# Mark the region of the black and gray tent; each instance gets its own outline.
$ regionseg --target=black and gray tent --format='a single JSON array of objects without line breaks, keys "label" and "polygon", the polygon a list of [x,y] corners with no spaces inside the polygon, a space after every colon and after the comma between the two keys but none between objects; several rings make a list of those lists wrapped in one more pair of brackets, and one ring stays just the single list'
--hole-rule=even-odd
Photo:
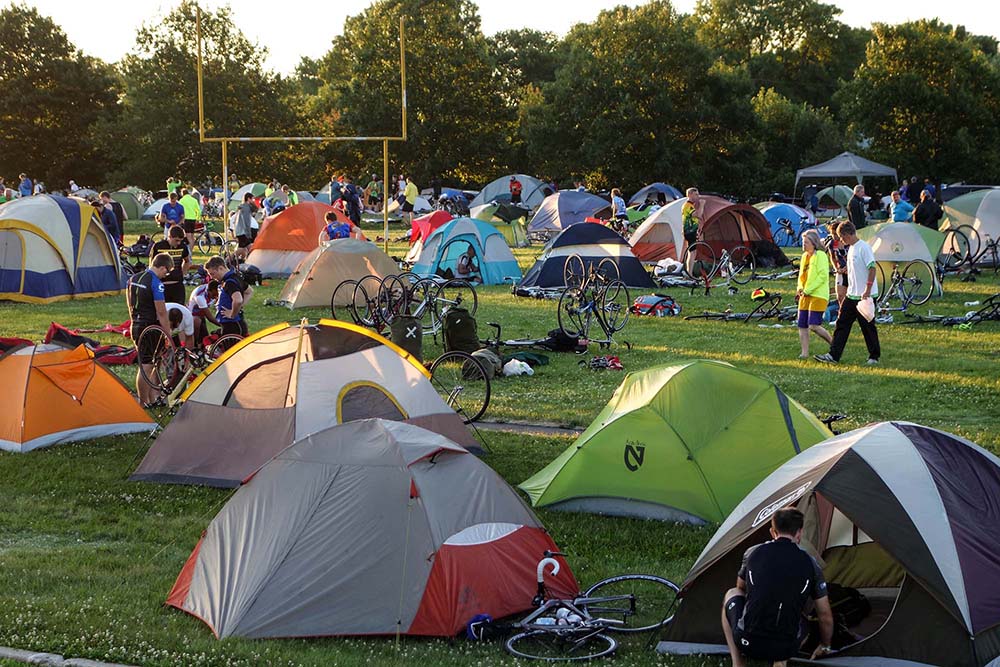
[{"label": "black and gray tent", "polygon": [[795,505],[807,515],[801,546],[819,559],[828,581],[860,590],[871,602],[872,612],[851,630],[861,638],[822,660],[823,665],[870,667],[893,665],[955,667],[1000,667],[1000,459],[972,443],[950,434],[908,422],[877,423],[813,446],[775,471],[751,492],[717,531],[687,576],[674,620],[667,628],[659,652],[675,654],[727,653],[719,619],[723,593],[733,585],[745,549],[766,540],[770,516],[779,508]]},{"label": "black and gray tent", "polygon": [[518,289],[531,287],[554,288],[565,288],[564,269],[567,258],[572,255],[579,255],[588,269],[606,258],[612,259],[618,267],[620,279],[629,287],[643,289],[655,287],[652,279],[635,256],[629,244],[615,231],[601,224],[593,223],[583,223],[570,226],[548,241],[539,257],[518,285]]}]

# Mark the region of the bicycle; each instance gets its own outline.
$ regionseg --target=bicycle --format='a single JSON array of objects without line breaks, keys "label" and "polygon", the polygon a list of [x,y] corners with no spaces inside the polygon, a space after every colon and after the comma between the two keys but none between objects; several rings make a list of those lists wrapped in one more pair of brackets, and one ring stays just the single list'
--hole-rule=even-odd
[{"label": "bicycle", "polygon": [[570,255],[564,265],[564,279],[568,287],[560,297],[557,308],[557,320],[562,333],[571,338],[590,339],[591,326],[596,320],[606,338],[594,341],[607,348],[613,341],[614,334],[624,329],[629,317],[631,302],[626,286],[618,277],[618,267],[612,260],[605,258],[595,266],[592,262],[586,269],[580,255]]},{"label": "bicycle", "polygon": [[794,227],[792,221],[786,218],[779,218],[777,222],[779,228],[774,235],[774,240],[775,244],[781,247],[790,246],[800,246],[803,233],[811,229],[813,230],[818,229],[819,225],[811,221],[809,216],[800,216],[798,230]]},{"label": "bicycle", "polygon": [[689,245],[684,254],[682,264],[687,275],[700,284],[704,284],[706,296],[710,293],[713,279],[720,276],[737,285],[745,285],[755,277],[756,261],[751,250],[745,246],[739,245],[731,249],[725,248],[717,261],[713,248],[703,240]]},{"label": "bicycle", "polygon": [[237,334],[227,334],[217,338],[207,349],[194,349],[181,346],[175,343],[173,336],[159,325],[150,325],[143,330],[136,342],[136,349],[145,350],[152,359],[150,364],[139,364],[141,377],[157,392],[166,397],[168,403],[173,402],[183,386],[198,372],[202,371],[243,338]]},{"label": "bicycle", "polygon": [[[924,260],[914,260],[907,263],[900,273],[899,264],[894,264],[887,283],[883,267],[878,264],[878,273],[879,295],[876,300],[876,308],[879,313],[887,313],[891,311],[905,311],[911,305],[922,305],[930,299],[934,287],[936,271]],[[901,304],[897,307],[890,307],[890,302],[897,297]]]},{"label": "bicycle", "polygon": [[578,661],[609,655],[617,649],[618,641],[606,633],[640,633],[656,630],[670,623],[679,588],[672,582],[659,576],[644,574],[628,574],[612,577],[598,582],[573,599],[550,598],[544,582],[546,570],[555,576],[561,568],[555,557],[565,555],[559,552],[545,551],[536,569],[537,590],[532,602],[533,612],[507,627],[516,633],[505,641],[505,650],[517,657],[550,661]]},{"label": "bicycle", "polygon": [[961,330],[970,330],[974,324],[990,321],[1000,321],[1000,292],[986,299],[980,304],[978,309],[959,316],[950,316],[929,314],[925,316],[908,312],[904,314],[907,319],[902,324],[934,323],[949,327],[953,326]]},{"label": "bicycle", "polygon": [[713,311],[704,311],[699,314],[685,316],[683,320],[707,319],[725,321],[740,321],[747,323],[752,321],[775,318],[781,321],[793,321],[797,314],[797,308],[793,306],[781,307],[782,295],[778,294],[766,294],[752,311],[746,312],[734,312],[731,305],[724,311],[719,312]]},{"label": "bicycle", "polygon": [[[220,254],[226,245],[226,241],[222,235],[214,231],[214,222],[211,220],[202,219],[195,222],[194,239],[194,244],[202,254],[207,256],[211,255]],[[164,239],[164,231],[162,227],[159,231],[155,232],[151,235],[151,243],[155,243]]]},{"label": "bicycle", "polygon": [[451,350],[436,358],[428,367],[431,382],[445,403],[461,416],[465,424],[474,422],[481,418],[488,407],[491,396],[491,381],[482,363],[471,354],[457,350]]},{"label": "bicycle", "polygon": [[833,435],[841,435],[840,431],[834,429],[833,424],[847,418],[847,416],[843,414],[837,413],[820,420]]},{"label": "bicycle", "polygon": [[453,279],[442,282],[434,278],[422,278],[409,272],[397,275],[389,275],[382,279],[372,275],[356,280],[351,279],[343,281],[336,287],[331,297],[331,314],[334,319],[351,322],[381,331],[391,324],[397,314],[411,315],[421,321],[424,335],[435,335],[440,332],[447,309],[460,306],[466,308],[473,317],[478,309],[478,296],[474,286],[466,280]]}]

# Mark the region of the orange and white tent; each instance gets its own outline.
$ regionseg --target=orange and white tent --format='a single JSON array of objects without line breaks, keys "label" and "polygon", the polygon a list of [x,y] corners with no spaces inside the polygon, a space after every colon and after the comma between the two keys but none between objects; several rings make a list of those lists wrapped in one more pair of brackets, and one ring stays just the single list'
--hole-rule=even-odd
[{"label": "orange and white tent", "polygon": [[[319,234],[326,227],[325,215],[331,211],[335,211],[338,221],[350,223],[349,219],[340,211],[331,206],[318,202],[301,202],[263,220],[260,231],[253,244],[253,249],[247,259],[248,263],[254,265],[266,276],[290,276],[302,260],[319,245]],[[359,228],[352,226],[352,238],[366,240]]]},{"label": "orange and white tent", "polygon": [[139,405],[124,384],[110,371],[94,359],[92,352],[82,345],[72,349],[51,345],[26,345],[12,350],[0,358],[0,383],[5,387],[0,397],[0,449],[16,452],[24,452],[54,444],[121,434],[152,431],[155,424]]}]

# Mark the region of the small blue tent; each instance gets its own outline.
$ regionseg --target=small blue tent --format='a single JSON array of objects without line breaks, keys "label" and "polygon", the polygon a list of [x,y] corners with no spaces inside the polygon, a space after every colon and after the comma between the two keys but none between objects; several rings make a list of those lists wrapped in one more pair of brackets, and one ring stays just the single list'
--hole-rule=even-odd
[{"label": "small blue tent", "polygon": [[[784,247],[799,246],[799,240],[790,237],[779,222],[784,219],[790,221],[791,225],[797,236],[801,236],[802,226],[802,219],[806,218],[809,223],[815,226],[816,218],[812,213],[798,206],[792,204],[773,202],[765,202],[755,205],[767,219],[770,226],[772,236],[776,245]],[[827,237],[827,229],[821,225],[816,228],[821,238]]]},{"label": "small blue tent", "polygon": [[601,197],[585,192],[562,190],[557,193],[544,199],[541,205],[529,223],[527,228],[529,233],[549,232],[554,234],[576,224],[584,222],[586,218],[593,216],[603,209],[610,209],[610,203]]},{"label": "small blue tent", "polygon": [[617,264],[621,280],[629,287],[642,289],[655,287],[651,277],[633,253],[628,243],[618,233],[602,224],[593,223],[571,225],[548,242],[538,259],[518,287],[565,287],[564,276],[564,267],[567,257],[575,254],[580,256],[586,266],[595,265],[605,258],[611,258]]},{"label": "small blue tent", "polygon": [[459,259],[471,247],[474,253],[474,277],[484,285],[507,283],[521,279],[521,272],[518,264],[500,231],[493,225],[479,220],[465,217],[457,218],[433,231],[423,243],[422,249],[412,271],[420,276],[448,275],[458,278],[468,278],[458,272]]},{"label": "small blue tent", "polygon": [[[675,186],[660,182],[656,182],[642,188],[631,197],[628,202],[629,205],[643,205],[649,199],[662,205],[671,201],[685,197]],[[662,194],[663,203],[659,202]]]}]

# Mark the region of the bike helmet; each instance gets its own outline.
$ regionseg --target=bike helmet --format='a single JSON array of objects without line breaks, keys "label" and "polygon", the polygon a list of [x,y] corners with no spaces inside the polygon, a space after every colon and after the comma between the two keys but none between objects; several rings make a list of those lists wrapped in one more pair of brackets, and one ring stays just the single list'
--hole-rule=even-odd
[{"label": "bike helmet", "polygon": [[751,300],[758,301],[766,299],[769,295],[767,291],[762,287],[758,287],[751,292]]}]

